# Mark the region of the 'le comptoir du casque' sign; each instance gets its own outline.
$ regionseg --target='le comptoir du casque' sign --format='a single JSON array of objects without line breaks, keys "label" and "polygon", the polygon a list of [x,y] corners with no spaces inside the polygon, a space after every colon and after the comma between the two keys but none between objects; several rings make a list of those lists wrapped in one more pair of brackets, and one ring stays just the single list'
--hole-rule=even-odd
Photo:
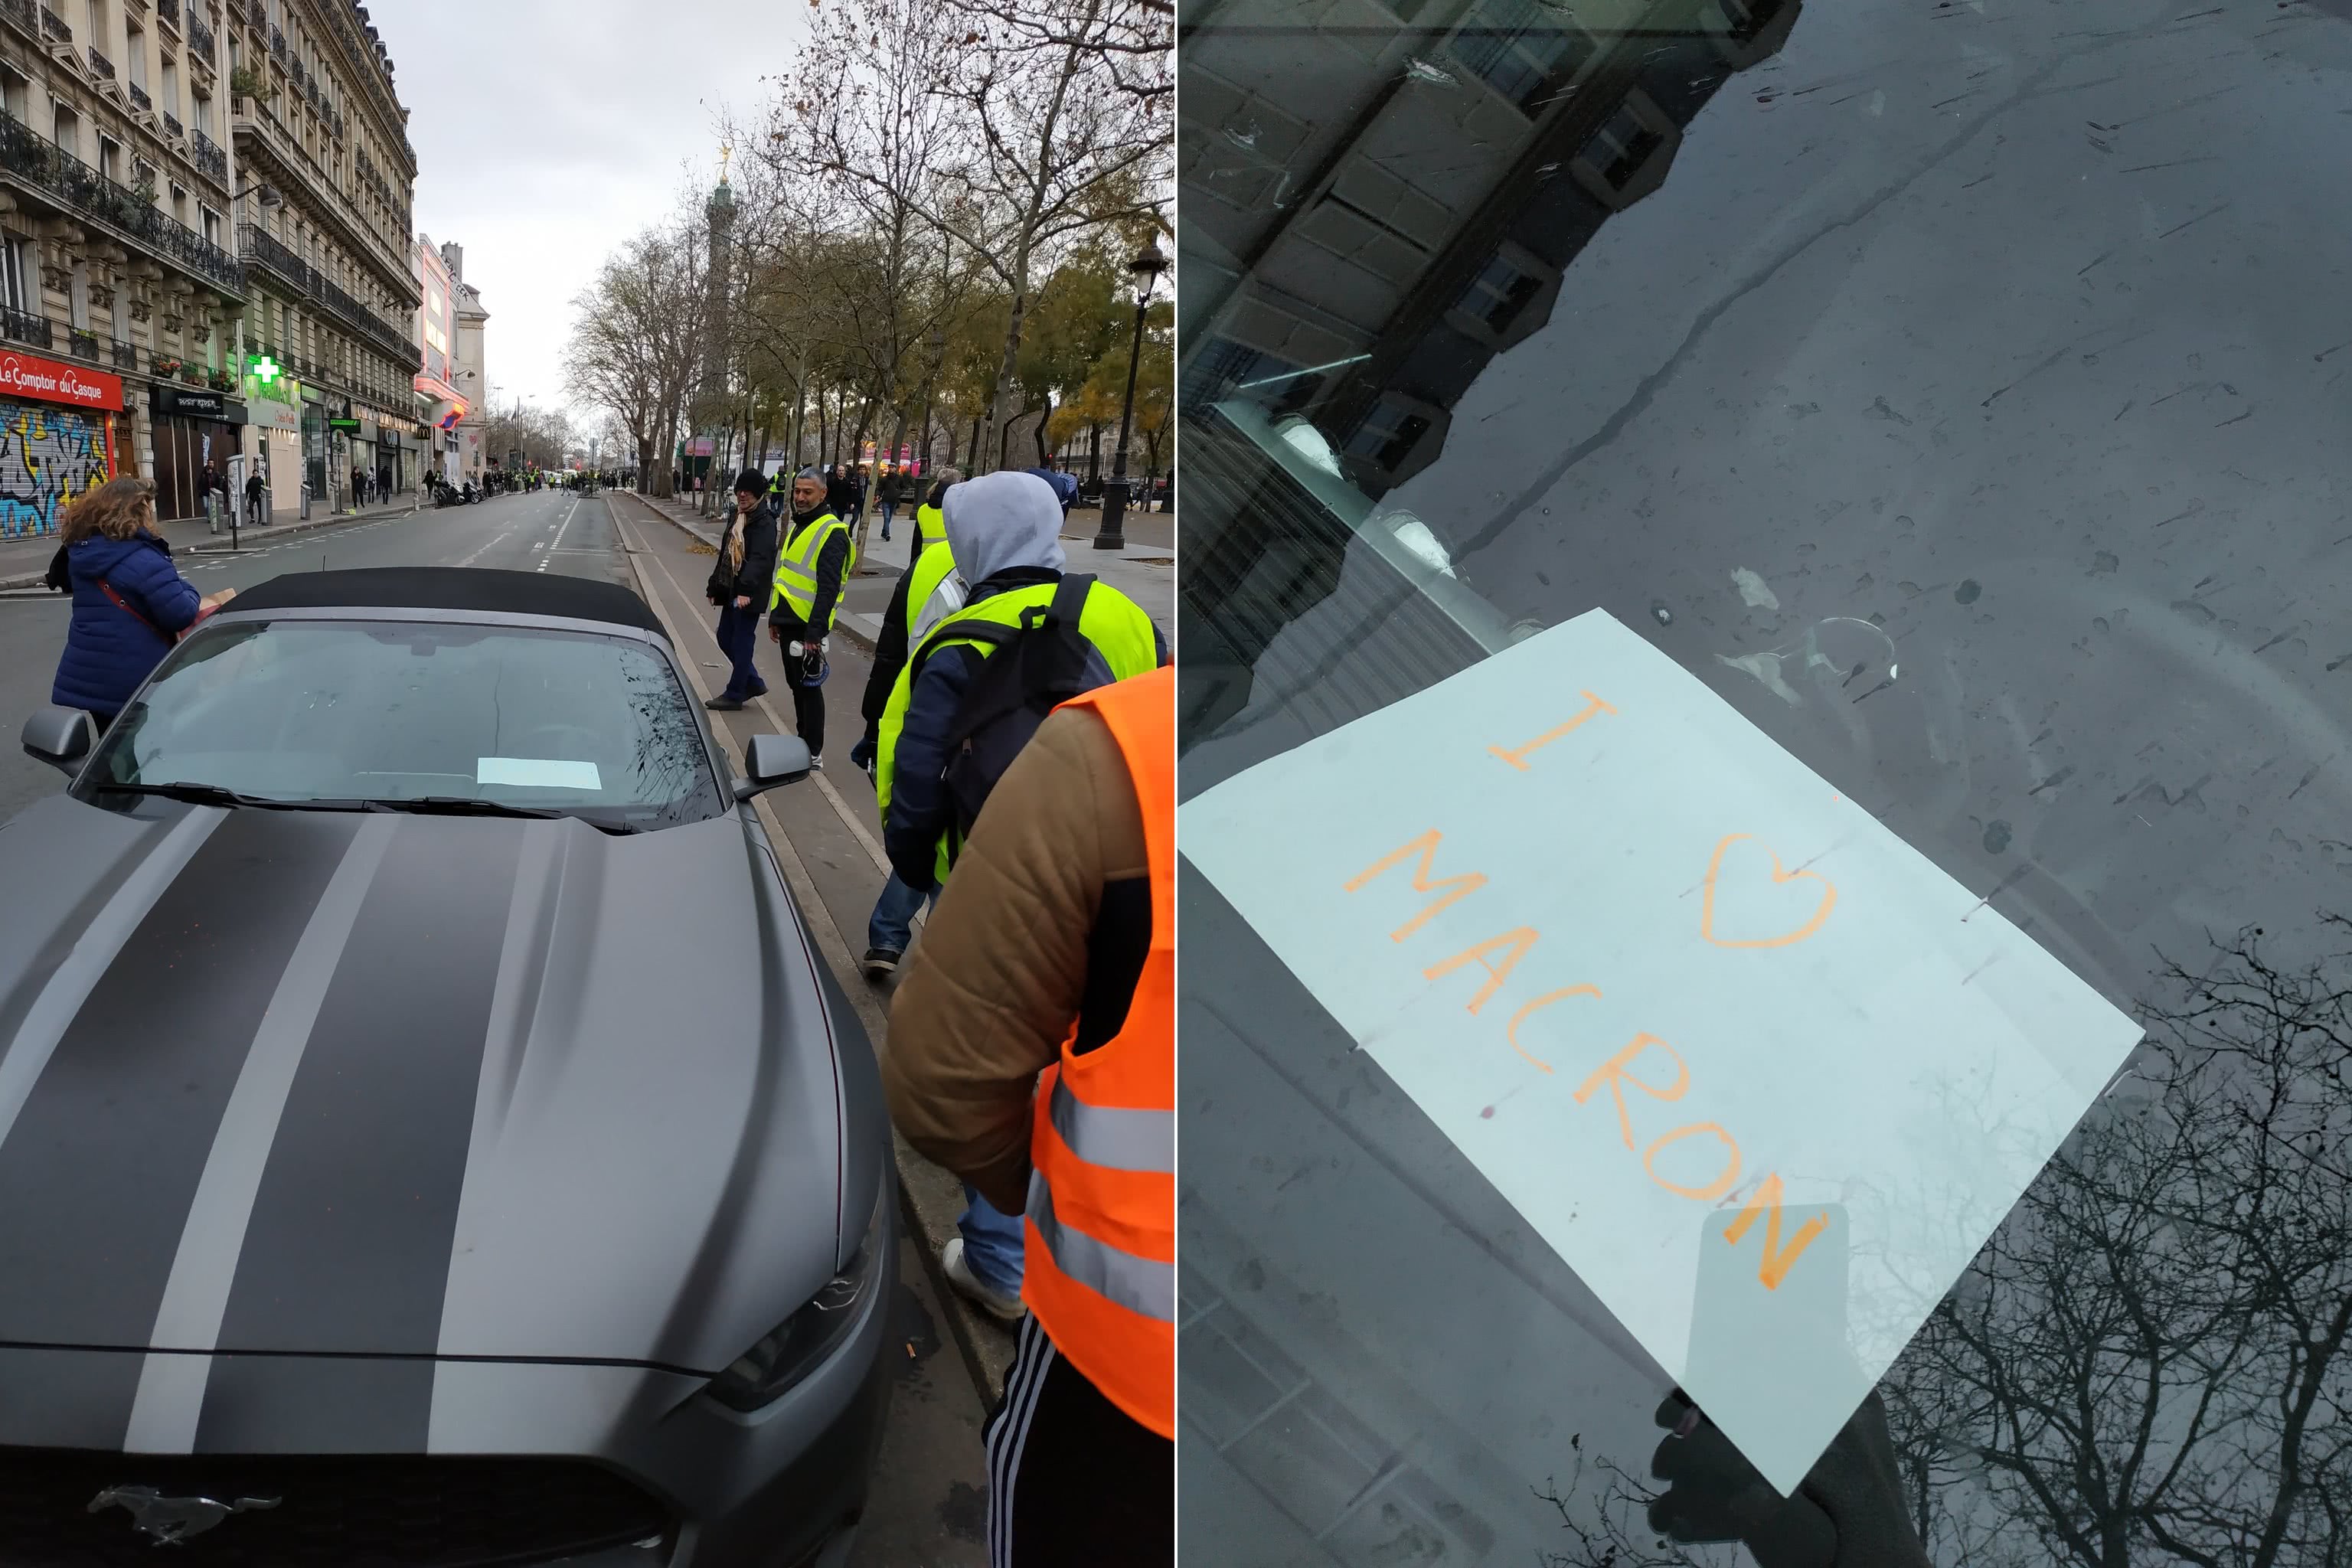
[{"label": "'le comptoir du casque' sign", "polygon": [[121,378],[37,357],[12,353],[0,356],[0,395],[31,398],[94,409],[119,410],[123,406]]}]

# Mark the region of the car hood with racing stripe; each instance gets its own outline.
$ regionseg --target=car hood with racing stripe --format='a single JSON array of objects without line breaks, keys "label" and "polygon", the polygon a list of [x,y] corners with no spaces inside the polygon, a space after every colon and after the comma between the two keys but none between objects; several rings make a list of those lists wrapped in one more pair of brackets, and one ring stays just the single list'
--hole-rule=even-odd
[{"label": "car hood with racing stripe", "polygon": [[0,1341],[13,1345],[283,1356],[571,1360],[718,1371],[803,1301],[837,1267],[844,1182],[843,1019],[826,1003],[803,934],[761,847],[734,817],[620,837],[576,822],[175,806],[135,818],[58,796],[0,831],[9,869],[0,938]]}]

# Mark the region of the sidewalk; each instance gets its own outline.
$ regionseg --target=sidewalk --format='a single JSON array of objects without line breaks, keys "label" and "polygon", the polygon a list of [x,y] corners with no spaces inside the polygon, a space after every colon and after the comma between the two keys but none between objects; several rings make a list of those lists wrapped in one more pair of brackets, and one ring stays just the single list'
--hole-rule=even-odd
[{"label": "sidewalk", "polygon": [[[1169,514],[1129,515],[1127,549],[1097,552],[1090,546],[1099,525],[1097,512],[1075,510],[1068,516],[1062,537],[1068,572],[1088,573],[1134,599],[1163,631],[1172,633],[1174,588],[1173,552],[1165,542],[1172,536],[1174,518]],[[878,517],[869,513],[866,545],[835,627],[870,648],[874,646],[897,583],[908,565],[915,531],[910,513],[902,510],[893,521],[891,540],[883,540]],[[638,498],[715,550],[719,532],[719,516],[701,517],[690,500]]]},{"label": "sidewalk", "polygon": [[[41,586],[58,543],[58,536],[54,533],[0,538],[0,590]],[[281,538],[337,524],[404,514],[415,510],[419,497],[412,492],[380,505],[338,514],[315,507],[311,520],[242,527],[239,542],[246,544]],[[228,550],[232,534],[226,519],[217,536],[209,533],[203,518],[159,523],[156,530],[176,554]]]}]

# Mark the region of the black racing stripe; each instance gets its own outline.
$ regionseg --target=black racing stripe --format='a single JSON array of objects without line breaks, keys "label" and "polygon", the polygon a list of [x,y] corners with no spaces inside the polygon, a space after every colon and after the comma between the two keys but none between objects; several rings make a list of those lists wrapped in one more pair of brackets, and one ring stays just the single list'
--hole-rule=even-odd
[{"label": "black racing stripe", "polygon": [[425,1453],[432,1389],[436,1364],[428,1359],[340,1358],[224,1354],[214,1361],[194,1450],[200,1454],[371,1454]]},{"label": "black racing stripe", "polygon": [[351,815],[238,810],[219,825],[142,921],[66,1031],[0,1152],[0,1338],[16,1342],[131,1346],[147,1344],[216,1128],[278,984],[325,886],[349,850],[360,819]]},{"label": "black racing stripe", "polygon": [[1104,884],[1095,923],[1089,934],[1087,970],[1072,1051],[1083,1055],[1114,1039],[1123,1028],[1152,940],[1151,887],[1147,876],[1112,879]]},{"label": "black racing stripe", "polygon": [[[514,822],[423,818],[402,823],[356,920],[297,1072],[254,1205],[218,1341],[221,1350],[426,1355],[436,1352],[492,997],[522,843]],[[404,1405],[384,1417],[423,1445],[429,1409],[430,1376],[404,1384]],[[230,1395],[208,1391],[197,1441],[212,1447],[216,1404]]]}]

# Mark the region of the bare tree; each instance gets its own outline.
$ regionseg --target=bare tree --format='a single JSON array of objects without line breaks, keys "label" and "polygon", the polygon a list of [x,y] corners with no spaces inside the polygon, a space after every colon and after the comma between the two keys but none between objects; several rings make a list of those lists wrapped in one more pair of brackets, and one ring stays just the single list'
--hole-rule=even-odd
[{"label": "bare tree", "polygon": [[838,202],[849,222],[834,243],[854,264],[818,271],[835,284],[839,339],[828,347],[856,363],[853,376],[863,414],[848,442],[854,458],[876,410],[891,418],[889,447],[904,445],[914,402],[932,366],[925,343],[952,309],[973,262],[968,253],[960,271],[951,240],[934,226],[928,207],[938,202],[940,175],[962,132],[957,101],[937,90],[961,54],[932,0],[848,0],[824,10],[814,37],[770,114],[761,159],[779,173],[815,185]]},{"label": "bare tree", "polygon": [[993,467],[1014,390],[1024,328],[1037,276],[1049,269],[1065,242],[1088,229],[1147,216],[1162,222],[1163,193],[1172,178],[1172,137],[1167,96],[1129,90],[1123,74],[1153,58],[1166,70],[1171,63],[1139,45],[1165,36],[1170,19],[1140,0],[949,0],[967,26],[960,63],[941,88],[961,106],[973,136],[970,153],[948,170],[946,184],[954,191],[937,220],[970,253],[981,258],[1010,297],[1011,309],[981,449]]},{"label": "bare tree", "polygon": [[659,496],[670,493],[670,450],[699,380],[706,319],[707,232],[698,213],[635,237],[606,262],[593,285],[574,300],[575,318],[563,359],[567,385],[580,403],[613,413],[626,428],[635,447],[640,486]]}]

